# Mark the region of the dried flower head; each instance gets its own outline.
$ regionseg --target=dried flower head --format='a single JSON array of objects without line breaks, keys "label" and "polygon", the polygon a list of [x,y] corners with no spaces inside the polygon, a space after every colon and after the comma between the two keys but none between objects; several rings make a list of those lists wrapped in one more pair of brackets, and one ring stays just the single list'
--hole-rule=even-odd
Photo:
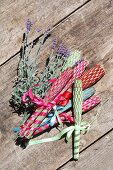
[{"label": "dried flower head", "polygon": [[29,20],[31,19],[27,19],[26,24],[26,29],[28,34],[30,32],[33,25],[33,23]]},{"label": "dried flower head", "polygon": [[55,49],[57,44],[57,40],[55,38],[52,43],[52,49]]},{"label": "dried flower head", "polygon": [[70,55],[70,51],[66,46],[61,43],[59,46],[57,53],[60,55],[63,55],[67,57]]},{"label": "dried flower head", "polygon": [[57,53],[60,55],[64,54],[65,50],[65,48],[63,44],[61,43],[59,46]]},{"label": "dried flower head", "polygon": [[36,32],[40,32],[41,30],[42,29],[38,28],[37,27]]},{"label": "dried flower head", "polygon": [[70,53],[70,49],[66,48],[64,56],[65,55],[67,57],[69,57]]}]

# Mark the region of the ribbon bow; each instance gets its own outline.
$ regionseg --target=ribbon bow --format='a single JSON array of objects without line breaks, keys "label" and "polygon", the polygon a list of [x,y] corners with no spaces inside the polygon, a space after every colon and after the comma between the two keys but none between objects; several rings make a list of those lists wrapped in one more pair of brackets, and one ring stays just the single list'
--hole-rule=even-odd
[{"label": "ribbon bow", "polygon": [[31,87],[27,92],[24,93],[22,97],[22,101],[24,104],[28,104],[30,102],[35,103],[37,107],[46,107],[47,109],[51,109],[51,106],[53,106],[57,103],[55,102],[61,101],[65,100],[64,99],[62,95],[59,95],[54,102],[54,99],[53,101],[46,104],[42,98],[34,94],[33,95],[33,91]]},{"label": "ribbon bow", "polygon": [[[69,131],[67,132],[67,135],[66,135],[66,140],[68,142],[73,132],[83,132],[83,134],[87,133],[89,130],[90,129],[90,124],[84,121],[82,121],[81,124],[79,125],[75,123],[75,125],[74,126],[71,126],[69,127]],[[68,130],[68,129],[67,130]],[[77,144],[77,143],[76,143]]]},{"label": "ribbon bow", "polygon": [[39,140],[33,140],[29,141],[29,145],[40,144],[47,142],[60,140],[65,134],[66,136],[66,141],[68,142],[71,136],[74,131],[76,132],[79,131],[84,133],[84,134],[88,132],[90,128],[90,124],[84,121],[79,125],[75,124],[74,126],[70,126],[62,130],[60,133],[53,137]]}]

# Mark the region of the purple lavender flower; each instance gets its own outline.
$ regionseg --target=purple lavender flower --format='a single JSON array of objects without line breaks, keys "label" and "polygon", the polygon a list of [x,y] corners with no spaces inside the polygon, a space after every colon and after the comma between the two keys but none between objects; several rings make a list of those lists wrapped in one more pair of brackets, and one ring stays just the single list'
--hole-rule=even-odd
[{"label": "purple lavender flower", "polygon": [[29,20],[31,19],[27,19],[26,23],[26,27],[27,33],[30,32],[33,25],[33,23]]},{"label": "purple lavender flower", "polygon": [[55,49],[57,44],[57,40],[55,39],[54,38],[52,45],[52,49]]},{"label": "purple lavender flower", "polygon": [[37,27],[36,32],[40,32],[41,30],[42,29],[38,28]]},{"label": "purple lavender flower", "polygon": [[70,53],[70,49],[66,48],[64,55],[67,57],[69,57]]},{"label": "purple lavender flower", "polygon": [[66,46],[61,43],[59,46],[57,53],[60,55],[65,55],[63,56],[68,57],[70,55],[70,51]]},{"label": "purple lavender flower", "polygon": [[63,55],[65,51],[65,46],[61,43],[59,46],[57,53],[60,55]]}]

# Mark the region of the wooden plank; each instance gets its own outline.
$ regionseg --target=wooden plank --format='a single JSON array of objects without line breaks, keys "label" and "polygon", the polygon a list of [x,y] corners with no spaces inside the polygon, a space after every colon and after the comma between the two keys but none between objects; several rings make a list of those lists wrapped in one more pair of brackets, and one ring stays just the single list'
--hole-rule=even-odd
[{"label": "wooden plank", "polygon": [[54,25],[72,12],[73,11],[80,6],[83,5],[86,0],[76,0],[78,1],[72,0],[56,0],[58,1],[50,0],[52,1],[44,0],[37,0],[39,1],[33,0],[15,0],[0,0],[0,65],[3,63],[18,51],[19,51],[20,46],[22,38],[22,35],[25,30],[25,22],[27,18],[30,18],[34,23],[34,30],[31,34],[31,39],[32,39],[36,38],[39,34],[34,31],[37,27],[42,29],[42,31]]},{"label": "wooden plank", "polygon": [[74,169],[81,170],[85,169],[90,170],[112,170],[113,168],[113,147],[112,143],[113,139],[113,131],[109,133],[100,140],[98,141],[93,145],[86,150],[82,152],[80,156],[80,160],[76,162],[75,161],[71,161],[69,162],[61,168],[58,169],[61,170],[76,170]]},{"label": "wooden plank", "polygon": [[[64,22],[56,28],[53,32],[53,36],[59,37],[58,38],[59,43],[61,40],[74,49],[82,49],[87,59],[93,64],[97,63],[102,64],[106,71],[106,74],[102,80],[95,86],[98,94],[100,95],[102,101],[100,105],[93,110],[89,112],[83,116],[85,120],[90,120],[92,116],[98,114],[97,118],[91,126],[90,132],[86,135],[82,137],[81,144],[81,150],[88,146],[112,128],[113,122],[113,116],[112,112],[113,106],[113,85],[112,87],[113,78],[112,74],[113,70],[113,56],[112,58],[113,50],[112,46],[113,40],[113,26],[112,22],[113,18],[113,4],[111,4],[107,1],[102,0],[100,1],[96,1],[92,0],[92,1],[78,11],[75,12],[68,20]],[[34,169],[53,170],[57,168],[63,164],[67,161],[72,157],[72,149],[71,141],[69,144],[65,144],[63,140],[57,142],[28,147],[27,149],[23,150],[16,146],[11,139],[12,135],[11,128],[15,126],[19,119],[14,113],[13,115],[10,108],[9,110],[8,102],[11,92],[12,80],[14,80],[14,76],[16,73],[17,59],[16,57],[11,60],[1,67],[0,76],[2,80],[0,83],[1,90],[0,88],[1,108],[1,115],[0,122],[1,128],[1,153],[0,162],[1,160],[0,168],[5,169],[9,168],[10,169]],[[54,135],[58,131],[54,130],[49,134],[45,134],[44,136]],[[46,56],[42,54],[42,58],[40,58],[40,62],[42,62]],[[47,50],[50,44],[47,44]]]}]

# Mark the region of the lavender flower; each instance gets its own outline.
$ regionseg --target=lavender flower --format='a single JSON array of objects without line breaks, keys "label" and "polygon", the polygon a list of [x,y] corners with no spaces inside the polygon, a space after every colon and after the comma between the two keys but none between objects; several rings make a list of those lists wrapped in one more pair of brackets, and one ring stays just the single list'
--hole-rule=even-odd
[{"label": "lavender flower", "polygon": [[42,29],[38,28],[37,27],[36,32],[40,32],[41,30]]},{"label": "lavender flower", "polygon": [[67,57],[69,57],[70,53],[70,49],[66,48],[64,55]]},{"label": "lavender flower", "polygon": [[61,43],[59,46],[57,53],[60,55],[65,55],[63,56],[68,57],[70,55],[70,51],[66,46]]},{"label": "lavender flower", "polygon": [[30,32],[33,25],[33,23],[29,20],[31,19],[27,19],[26,23],[26,27],[27,33]]},{"label": "lavender flower", "polygon": [[61,43],[59,46],[57,53],[60,55],[63,55],[65,51],[65,48],[63,44]]},{"label": "lavender flower", "polygon": [[70,55],[70,51],[65,45],[61,44],[60,45],[57,52],[59,55],[65,55],[63,56],[68,57]]},{"label": "lavender flower", "polygon": [[54,38],[52,45],[52,49],[55,49],[57,44],[57,40],[55,39]]}]

